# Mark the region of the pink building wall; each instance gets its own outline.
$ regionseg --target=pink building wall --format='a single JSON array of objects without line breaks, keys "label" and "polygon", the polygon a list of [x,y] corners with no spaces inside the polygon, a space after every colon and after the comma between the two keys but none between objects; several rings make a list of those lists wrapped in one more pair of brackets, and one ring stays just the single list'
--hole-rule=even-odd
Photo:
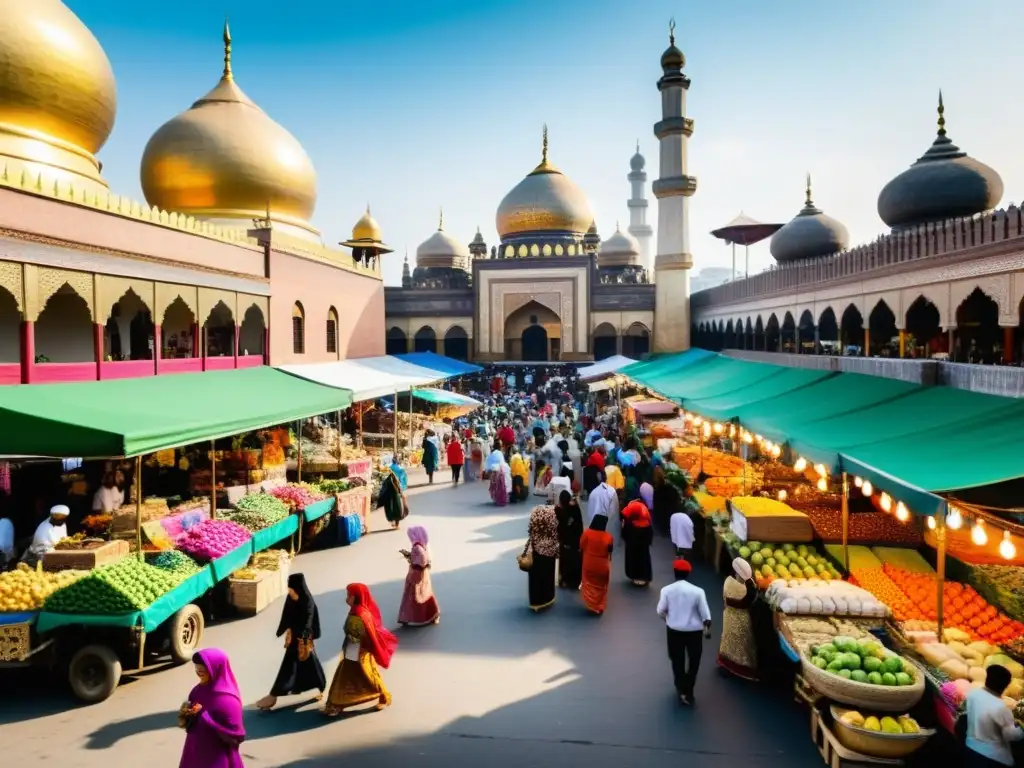
[{"label": "pink building wall", "polygon": [[[385,353],[384,291],[382,280],[345,271],[311,260],[272,250],[271,257],[270,341],[271,365],[320,362],[341,359],[381,355]],[[293,344],[292,323],[293,309],[296,302],[300,302],[304,312],[305,336],[305,354],[295,354]],[[336,310],[338,317],[338,351],[328,354],[326,329],[330,307]]]}]

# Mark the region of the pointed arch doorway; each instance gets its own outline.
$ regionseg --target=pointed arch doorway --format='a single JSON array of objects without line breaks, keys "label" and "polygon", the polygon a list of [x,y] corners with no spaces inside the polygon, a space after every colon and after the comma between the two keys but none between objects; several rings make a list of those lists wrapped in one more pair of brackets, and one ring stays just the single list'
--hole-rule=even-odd
[{"label": "pointed arch doorway", "polygon": [[557,314],[549,308],[535,301],[530,302],[511,313],[505,321],[505,360],[516,361],[543,362],[560,359],[561,337],[561,321]]}]

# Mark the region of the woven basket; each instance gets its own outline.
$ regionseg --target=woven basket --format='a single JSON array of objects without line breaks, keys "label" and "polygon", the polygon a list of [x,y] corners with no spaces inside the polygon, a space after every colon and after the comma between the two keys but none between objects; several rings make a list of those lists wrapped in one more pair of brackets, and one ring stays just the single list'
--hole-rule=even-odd
[{"label": "woven basket", "polygon": [[834,734],[843,746],[855,752],[872,757],[891,759],[902,759],[912,754],[921,748],[936,731],[932,729],[920,729],[917,733],[907,734],[893,734],[869,730],[844,723],[840,719],[847,710],[833,705],[831,710],[834,721]]},{"label": "woven basket", "polygon": [[903,658],[905,669],[913,674],[914,682],[907,686],[883,686],[854,681],[826,671],[819,668],[809,661],[805,655],[801,654],[802,673],[806,682],[816,690],[831,700],[857,708],[886,712],[905,713],[921,700],[925,691],[925,677],[923,671],[911,662]]}]

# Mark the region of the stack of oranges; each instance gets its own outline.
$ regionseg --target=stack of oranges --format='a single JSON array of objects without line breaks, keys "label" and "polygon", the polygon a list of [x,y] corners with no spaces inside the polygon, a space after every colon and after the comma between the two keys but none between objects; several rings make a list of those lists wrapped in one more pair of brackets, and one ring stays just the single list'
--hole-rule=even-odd
[{"label": "stack of oranges", "polygon": [[[972,587],[955,582],[946,582],[944,586],[943,607],[944,625],[963,630],[973,637],[998,645],[1006,644],[1024,636],[1024,623],[1010,619],[978,594]],[[937,619],[937,590],[936,577],[931,574],[914,573],[885,563],[884,572],[917,608],[921,615],[913,618],[922,618],[933,620]]]},{"label": "stack of oranges", "polygon": [[891,609],[894,619],[898,621],[921,620],[926,618],[923,612],[913,603],[893,580],[880,568],[851,569],[850,582],[866,590]]}]

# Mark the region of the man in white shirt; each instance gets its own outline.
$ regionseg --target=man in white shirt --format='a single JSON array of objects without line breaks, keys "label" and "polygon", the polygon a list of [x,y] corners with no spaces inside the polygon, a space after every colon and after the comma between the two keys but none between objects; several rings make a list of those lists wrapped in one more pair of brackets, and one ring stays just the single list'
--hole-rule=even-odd
[{"label": "man in white shirt", "polygon": [[661,589],[657,612],[666,623],[668,655],[671,661],[675,687],[681,704],[690,705],[694,703],[694,688],[701,660],[703,640],[711,637],[711,616],[704,590],[688,582],[692,567],[688,560],[678,559],[672,564],[676,582]]},{"label": "man in white shirt", "polygon": [[670,535],[675,548],[676,556],[684,559],[688,559],[694,544],[694,524],[692,519],[686,512],[678,511],[673,514],[670,519]]},{"label": "man in white shirt", "polygon": [[101,486],[94,495],[92,510],[95,513],[109,514],[120,509],[124,501],[124,491],[117,485],[114,472],[109,472],[104,475]]},{"label": "man in white shirt", "polygon": [[70,513],[70,507],[60,504],[51,507],[49,517],[38,525],[29,549],[25,556],[29,560],[28,565],[33,565],[40,560],[45,553],[54,549],[55,545],[68,535],[66,522]]},{"label": "man in white shirt", "polygon": [[597,515],[602,515],[611,520],[618,510],[618,499],[617,492],[605,482],[602,476],[602,481],[590,494],[587,501],[587,528]]},{"label": "man in white shirt", "polygon": [[1001,698],[1012,679],[1010,671],[1001,665],[990,665],[986,671],[985,686],[971,691],[966,698],[967,731],[966,736],[967,758],[965,763],[968,768],[996,768],[1000,766],[1011,766],[1015,765],[1010,743],[1024,739],[1024,732],[1016,725],[1011,710],[1007,708]]}]

